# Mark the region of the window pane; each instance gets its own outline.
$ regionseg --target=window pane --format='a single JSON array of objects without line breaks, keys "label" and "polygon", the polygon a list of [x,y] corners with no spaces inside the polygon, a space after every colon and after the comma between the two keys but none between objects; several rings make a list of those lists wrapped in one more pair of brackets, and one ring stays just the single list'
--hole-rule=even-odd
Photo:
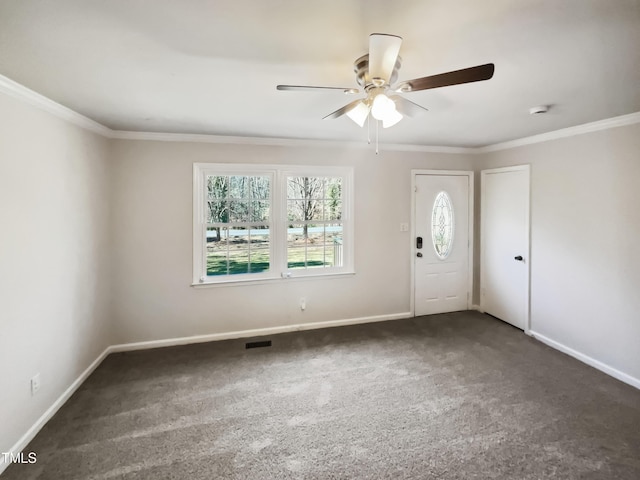
[{"label": "window pane", "polygon": [[269,199],[270,193],[270,183],[268,177],[250,177],[250,197],[255,200],[265,200]]},{"label": "window pane", "polygon": [[269,201],[252,201],[251,204],[250,221],[255,222],[265,222],[269,220]]},{"label": "window pane", "polygon": [[327,266],[326,255],[327,251],[326,246],[326,227],[323,225],[317,226],[313,225],[309,225],[307,247],[307,268],[322,267]]},{"label": "window pane", "polygon": [[291,225],[288,229],[287,260],[287,265],[289,269],[311,268],[339,266],[343,266],[342,225],[338,224],[332,225],[299,225]]},{"label": "window pane", "polygon": [[229,178],[226,176],[207,176],[207,193],[209,199],[224,199],[228,197],[229,182]]},{"label": "window pane", "polygon": [[255,176],[251,177],[245,176],[207,176],[207,194],[209,199],[214,200],[220,200],[229,198],[238,199],[243,199],[268,200],[270,197],[270,181],[269,177],[263,176]]},{"label": "window pane", "polygon": [[328,178],[327,181],[325,203],[325,219],[330,220],[338,220],[342,219],[342,178]]},{"label": "window pane", "polygon": [[244,274],[249,273],[249,254],[248,250],[235,248],[230,250],[229,255],[229,275],[240,274]]},{"label": "window pane", "polygon": [[326,217],[324,204],[326,179],[323,177],[288,177],[287,182],[287,199],[288,197],[287,210],[288,220],[295,222],[317,220],[322,220]]},{"label": "window pane", "polygon": [[325,220],[342,220],[342,202],[339,200],[325,200],[324,210]]},{"label": "window pane", "polygon": [[249,198],[249,177],[238,177],[234,176],[229,178],[229,198]]},{"label": "window pane", "polygon": [[342,179],[338,177],[339,178],[326,178],[326,193],[325,197],[331,199],[342,199]]},{"label": "window pane", "polygon": [[250,231],[250,251],[249,260],[250,262],[249,269],[251,273],[263,272],[269,269],[270,265],[270,229],[263,226],[253,226]]},{"label": "window pane", "polygon": [[325,189],[325,178],[321,177],[304,177],[304,185],[308,192],[307,197],[314,199],[322,200],[325,196],[324,187]]},{"label": "window pane", "polygon": [[208,227],[206,235],[206,272],[208,276],[227,275],[228,271],[228,232],[227,228]]},{"label": "window pane", "polygon": [[256,226],[249,228],[207,227],[207,276],[240,274],[247,273],[256,273],[268,270],[270,266],[270,229],[264,226]]},{"label": "window pane", "polygon": [[324,177],[288,177],[287,182],[287,199],[324,199]]},{"label": "window pane", "polygon": [[231,222],[245,222],[249,221],[249,205],[247,201],[241,200],[231,200],[229,203],[230,207],[229,220]]},{"label": "window pane", "polygon": [[306,265],[306,239],[303,233],[304,230],[302,225],[290,225],[287,231],[287,268],[304,268]]},{"label": "window pane", "polygon": [[287,200],[287,217],[288,221],[293,222],[298,222],[303,220],[302,208],[300,208],[301,204],[294,200]]},{"label": "window pane", "polygon": [[207,210],[208,212],[207,223],[227,223],[229,220],[229,204],[227,201],[209,200],[207,203]]},{"label": "window pane", "polygon": [[249,229],[242,227],[233,227],[229,229],[229,274],[249,273]]},{"label": "window pane", "polygon": [[287,261],[288,268],[292,269],[299,268],[307,268],[307,245],[309,241],[309,227],[304,225],[292,225],[288,230],[288,238]]},{"label": "window pane", "polygon": [[320,200],[313,200],[303,203],[303,220],[307,221],[318,220],[323,220],[323,202]]},{"label": "window pane", "polygon": [[289,221],[298,222],[314,220],[323,220],[323,205],[321,200],[307,199],[296,199],[294,200],[288,200],[287,205],[287,217]]},{"label": "window pane", "polygon": [[343,228],[342,224],[326,225],[326,237],[327,247],[326,261],[328,266],[341,267],[343,266]]},{"label": "window pane", "polygon": [[310,238],[307,245],[307,268],[321,268],[325,266],[325,256],[324,233],[316,233],[313,240]]}]

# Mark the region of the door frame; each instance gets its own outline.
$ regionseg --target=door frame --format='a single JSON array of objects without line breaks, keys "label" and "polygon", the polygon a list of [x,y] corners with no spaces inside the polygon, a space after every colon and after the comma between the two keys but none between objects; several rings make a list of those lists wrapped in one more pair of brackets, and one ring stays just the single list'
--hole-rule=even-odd
[{"label": "door frame", "polygon": [[473,289],[473,272],[474,264],[473,260],[474,238],[474,171],[469,171],[451,170],[411,169],[411,206],[410,251],[411,255],[410,270],[410,312],[412,317],[415,317],[415,257],[416,253],[415,240],[416,236],[415,225],[416,203],[416,177],[419,175],[442,176],[464,176],[468,178],[468,199],[469,203],[468,208],[468,274],[467,284],[468,288],[467,303],[467,309],[471,309],[472,305]]},{"label": "door frame", "polygon": [[526,171],[528,176],[529,186],[528,196],[526,198],[525,216],[526,220],[525,224],[526,232],[525,237],[527,241],[527,245],[525,249],[526,261],[526,275],[527,283],[525,304],[525,323],[524,334],[531,335],[531,325],[531,216],[530,212],[531,206],[531,169],[529,164],[521,165],[481,170],[480,206],[481,210],[480,217],[480,305],[480,311],[485,312],[485,302],[482,288],[485,281],[485,271],[482,264],[484,257],[484,236],[486,232],[483,228],[484,224],[482,220],[485,216],[485,189],[486,175],[491,174],[521,171]]}]

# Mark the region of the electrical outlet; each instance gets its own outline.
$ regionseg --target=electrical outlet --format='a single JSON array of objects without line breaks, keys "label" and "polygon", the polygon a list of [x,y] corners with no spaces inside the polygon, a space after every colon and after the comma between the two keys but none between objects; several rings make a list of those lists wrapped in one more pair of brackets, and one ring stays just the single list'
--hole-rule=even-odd
[{"label": "electrical outlet", "polygon": [[40,374],[38,373],[32,377],[30,382],[31,388],[31,392],[32,396],[36,394],[39,390],[41,385]]},{"label": "electrical outlet", "polygon": [[299,303],[301,311],[304,311],[306,308],[306,300],[303,296],[300,300],[300,303]]}]

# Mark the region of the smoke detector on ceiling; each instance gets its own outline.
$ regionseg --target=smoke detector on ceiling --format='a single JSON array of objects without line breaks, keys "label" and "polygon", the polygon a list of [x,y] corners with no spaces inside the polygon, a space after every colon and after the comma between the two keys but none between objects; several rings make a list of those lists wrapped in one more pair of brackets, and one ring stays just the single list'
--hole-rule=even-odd
[{"label": "smoke detector on ceiling", "polygon": [[539,114],[543,114],[549,111],[549,106],[545,105],[538,105],[540,106],[531,107],[528,112],[532,115]]}]

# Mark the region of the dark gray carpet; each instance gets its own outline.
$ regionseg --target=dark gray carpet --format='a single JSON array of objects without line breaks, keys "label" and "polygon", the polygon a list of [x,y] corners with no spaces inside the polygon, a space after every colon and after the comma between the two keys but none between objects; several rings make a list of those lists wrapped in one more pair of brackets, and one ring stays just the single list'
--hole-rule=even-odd
[{"label": "dark gray carpet", "polygon": [[504,323],[475,312],[462,312],[415,319],[277,335],[271,348],[244,350],[245,339],[110,355],[25,450],[37,452],[36,465],[10,465],[1,480],[72,479],[375,479],[422,478],[445,479],[640,479],[640,391],[549,348]]}]

